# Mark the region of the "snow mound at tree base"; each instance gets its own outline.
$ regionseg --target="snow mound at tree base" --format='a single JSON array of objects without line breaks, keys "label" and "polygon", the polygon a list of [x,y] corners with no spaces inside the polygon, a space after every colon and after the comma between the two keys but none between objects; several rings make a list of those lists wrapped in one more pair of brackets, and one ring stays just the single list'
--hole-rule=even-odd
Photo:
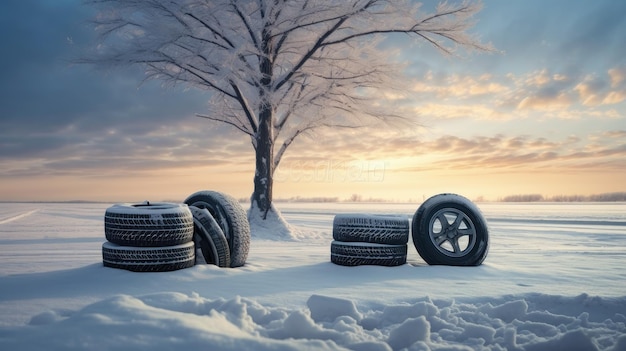
[{"label": "snow mound at tree base", "polygon": [[177,349],[262,350],[353,350],[357,351],[424,350],[623,350],[626,345],[626,297],[610,299],[581,295],[577,297],[552,296],[539,294],[505,297],[497,299],[474,298],[465,302],[425,298],[402,304],[389,305],[359,306],[352,300],[316,295],[310,297],[305,308],[291,309],[261,305],[253,299],[241,298],[208,300],[194,293],[190,295],[170,292],[141,296],[119,295],[90,305],[79,311],[45,312],[32,318],[29,326],[0,328],[0,346],[6,350],[62,349],[117,350],[125,349],[158,351]]},{"label": "snow mound at tree base", "polygon": [[248,219],[250,224],[251,236],[254,238],[269,240],[284,240],[289,241],[294,240],[298,240],[302,235],[301,231],[287,222],[283,217],[279,210],[272,204],[265,218],[263,218],[263,214],[258,207],[257,203],[253,201],[248,212]]}]

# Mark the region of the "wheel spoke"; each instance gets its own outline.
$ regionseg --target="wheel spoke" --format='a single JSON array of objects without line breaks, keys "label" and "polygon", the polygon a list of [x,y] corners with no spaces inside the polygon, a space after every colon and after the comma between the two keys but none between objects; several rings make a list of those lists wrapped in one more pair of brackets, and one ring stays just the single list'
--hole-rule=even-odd
[{"label": "wheel spoke", "polygon": [[444,213],[442,211],[437,217],[437,218],[440,222],[442,227],[441,232],[445,232],[448,228],[450,225],[447,218],[446,218]]},{"label": "wheel spoke", "polygon": [[443,237],[446,238],[447,236],[447,232],[444,230],[440,231],[442,232],[435,233],[433,232],[432,236],[435,240],[436,239]]},{"label": "wheel spoke", "polygon": [[449,240],[453,248],[454,252],[454,253],[458,254],[462,251],[460,248],[458,240],[458,237],[455,237]]},{"label": "wheel spoke", "polygon": [[475,230],[472,228],[468,228],[466,229],[458,229],[457,232],[457,237],[462,236],[471,236],[475,235]]},{"label": "wheel spoke", "polygon": [[440,246],[448,240],[447,236],[445,235],[441,235],[435,238],[435,239],[438,246]]},{"label": "wheel spoke", "polygon": [[458,230],[465,218],[465,216],[463,213],[459,213],[455,219],[455,220],[451,226],[456,230]]}]

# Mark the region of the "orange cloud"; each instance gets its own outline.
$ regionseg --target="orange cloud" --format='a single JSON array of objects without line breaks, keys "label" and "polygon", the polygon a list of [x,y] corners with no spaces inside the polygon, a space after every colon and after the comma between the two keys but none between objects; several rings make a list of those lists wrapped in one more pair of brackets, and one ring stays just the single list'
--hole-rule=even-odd
[{"label": "orange cloud", "polygon": [[522,99],[518,104],[517,108],[521,110],[526,109],[533,109],[537,110],[541,109],[548,110],[552,110],[570,106],[572,104],[572,100],[566,93],[561,93],[555,96],[544,96],[538,95],[532,96],[528,96]]},{"label": "orange cloud", "polygon": [[412,91],[415,93],[422,93],[435,94],[439,99],[451,98],[466,99],[472,97],[481,96],[489,94],[501,94],[507,92],[510,88],[496,81],[492,75],[485,74],[478,77],[467,75],[452,74],[442,79],[436,79],[432,72],[429,72],[419,81],[414,84]]},{"label": "orange cloud", "polygon": [[533,86],[540,87],[546,85],[552,81],[552,76],[548,73],[547,69],[542,69],[544,70],[533,72],[524,78],[524,85],[529,86]]},{"label": "orange cloud", "polygon": [[[614,68],[607,71],[610,84],[601,78],[590,76],[585,77],[585,79],[574,87],[574,91],[578,93],[583,105],[587,106],[610,105],[621,103],[626,100],[626,86],[623,84],[626,80],[626,70],[618,68]],[[611,89],[608,89],[609,85]]]},{"label": "orange cloud", "polygon": [[617,104],[623,102],[626,98],[626,91],[612,91],[607,94],[602,101],[602,104],[608,105],[609,104]]},{"label": "orange cloud", "polygon": [[612,88],[616,88],[621,85],[625,80],[626,82],[626,70],[625,66],[620,68],[613,68],[608,70],[608,73],[611,80],[611,86]]},{"label": "orange cloud", "polygon": [[414,109],[415,113],[424,117],[433,117],[437,119],[451,119],[470,118],[478,120],[504,120],[511,119],[513,116],[498,110],[492,106],[485,104],[468,104],[436,103],[426,103],[426,104],[415,106]]}]

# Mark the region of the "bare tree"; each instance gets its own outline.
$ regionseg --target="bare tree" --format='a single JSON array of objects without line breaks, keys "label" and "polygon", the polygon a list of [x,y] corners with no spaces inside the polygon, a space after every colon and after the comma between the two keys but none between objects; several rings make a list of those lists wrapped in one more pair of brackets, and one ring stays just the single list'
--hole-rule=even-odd
[{"label": "bare tree", "polygon": [[256,168],[251,213],[265,219],[272,206],[273,174],[288,147],[302,134],[324,127],[357,127],[367,118],[383,119],[395,116],[376,107],[365,93],[371,89],[385,89],[391,87],[391,78],[397,71],[380,48],[380,40],[390,35],[402,34],[431,44],[447,55],[460,46],[483,50],[488,48],[466,32],[473,25],[472,18],[480,9],[481,4],[476,2],[441,3],[432,13],[423,13],[414,1],[388,0],[95,0],[89,1],[100,9],[95,21],[100,38],[95,55],[86,61],[102,65],[143,65],[149,77],[173,84],[181,83],[211,91],[210,112],[197,115],[215,122],[224,123],[249,136],[256,155]]}]

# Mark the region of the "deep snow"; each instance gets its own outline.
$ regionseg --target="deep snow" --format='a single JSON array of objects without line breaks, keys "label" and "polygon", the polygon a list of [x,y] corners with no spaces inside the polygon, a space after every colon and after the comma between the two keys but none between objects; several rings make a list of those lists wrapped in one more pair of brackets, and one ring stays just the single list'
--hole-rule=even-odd
[{"label": "deep snow", "polygon": [[0,350],[118,350],[129,349],[164,350],[198,349],[213,350],[299,350],[304,349],[417,350],[626,350],[626,208],[626,204],[479,204],[489,223],[492,247],[485,263],[478,267],[428,267],[410,245],[408,264],[398,267],[341,267],[329,262],[333,214],[350,212],[411,214],[418,208],[413,204],[278,204],[288,222],[299,229],[295,240],[269,240],[272,232],[254,233],[248,263],[242,268],[226,269],[205,265],[168,273],[137,273],[102,267],[103,213],[110,204],[0,204]]}]

